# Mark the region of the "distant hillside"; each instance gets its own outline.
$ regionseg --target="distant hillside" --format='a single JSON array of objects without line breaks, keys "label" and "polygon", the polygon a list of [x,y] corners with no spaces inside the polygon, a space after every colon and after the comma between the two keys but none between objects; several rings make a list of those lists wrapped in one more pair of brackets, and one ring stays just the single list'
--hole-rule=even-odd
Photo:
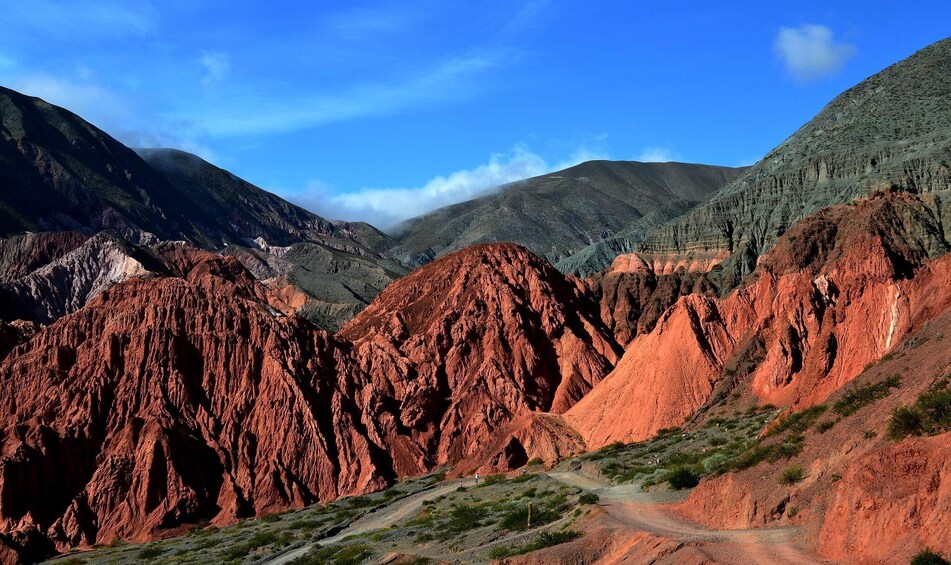
[{"label": "distant hillside", "polygon": [[[2,247],[8,256],[10,295],[18,297],[4,310],[45,324],[83,305],[88,297],[85,287],[68,292],[54,284],[40,284],[59,257],[34,248],[34,244],[62,246],[55,237],[21,238],[26,232],[71,232],[76,245],[103,230],[144,249],[161,241],[183,241],[205,249],[237,256],[259,277],[293,282],[306,296],[300,312],[323,327],[334,330],[365,306],[387,284],[408,270],[382,254],[397,242],[365,223],[331,223],[189,153],[168,149],[132,150],[73,113],[40,100],[0,87],[0,188],[0,238],[9,238]],[[124,254],[102,260],[103,272],[89,267],[78,280],[94,289],[104,288],[123,278],[112,274]],[[112,236],[93,240],[81,257],[99,257],[105,251],[94,248],[97,241],[114,241]],[[116,248],[135,255],[135,250],[118,243]]]},{"label": "distant hillside", "polygon": [[753,270],[758,259],[791,224],[816,211],[887,187],[921,193],[940,193],[951,189],[951,39],[945,39],[884,70],[838,96],[815,117],[753,167],[702,205],[653,232],[641,249],[647,253],[684,255],[725,251],[733,255],[722,267],[722,275],[728,287]]},{"label": "distant hillside", "polygon": [[736,177],[740,170],[730,168],[676,163],[655,163],[591,161],[557,172],[506,185],[497,193],[443,208],[409,221],[401,226],[399,245],[390,253],[403,262],[415,265],[423,264],[438,256],[476,244],[490,242],[512,242],[522,244],[553,263],[629,227],[639,220],[662,208],[673,210],[687,209]]}]

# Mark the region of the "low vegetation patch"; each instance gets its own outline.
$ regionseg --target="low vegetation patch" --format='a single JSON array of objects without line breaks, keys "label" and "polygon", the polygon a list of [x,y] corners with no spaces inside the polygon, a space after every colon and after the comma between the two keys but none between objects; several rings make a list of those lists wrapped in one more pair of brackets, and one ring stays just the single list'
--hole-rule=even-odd
[{"label": "low vegetation patch", "polygon": [[929,549],[925,549],[916,554],[911,561],[911,565],[951,565],[951,563],[940,554]]},{"label": "low vegetation patch", "polygon": [[824,404],[820,404],[798,412],[791,413],[777,420],[777,422],[770,427],[766,435],[769,437],[779,435],[787,431],[791,431],[795,433],[803,433],[809,429],[816,421],[829,408]]},{"label": "low vegetation patch", "polygon": [[569,530],[570,531],[550,532],[544,532],[540,534],[531,542],[524,545],[513,547],[497,547],[490,552],[489,557],[493,559],[503,559],[514,556],[519,555],[565,543],[581,537],[582,533],[577,531]]},{"label": "low vegetation patch", "polygon": [[579,496],[578,501],[581,504],[595,504],[599,502],[600,498],[596,493],[590,492],[585,492]]},{"label": "low vegetation patch", "polygon": [[951,430],[951,390],[949,386],[951,382],[947,377],[940,380],[919,396],[915,404],[910,406],[906,405],[897,407],[893,412],[889,421],[888,432],[889,437],[894,440],[900,440],[909,436],[934,435]]},{"label": "low vegetation patch", "polygon": [[863,407],[888,396],[893,388],[898,388],[901,384],[901,379],[899,375],[894,375],[881,381],[874,383],[858,387],[848,391],[845,395],[834,404],[833,409],[836,413],[844,417],[854,413]]},{"label": "low vegetation patch", "polygon": [[785,485],[793,485],[803,480],[807,476],[805,471],[799,464],[793,464],[783,470],[778,479],[778,483]]},{"label": "low vegetation patch", "polygon": [[699,484],[700,476],[684,466],[673,468],[665,477],[665,481],[675,490],[681,490],[694,487]]},{"label": "low vegetation patch", "polygon": [[367,545],[361,544],[354,544],[341,547],[333,546],[315,548],[303,556],[291,561],[291,565],[357,565],[364,562],[370,558],[373,554],[372,548]]}]

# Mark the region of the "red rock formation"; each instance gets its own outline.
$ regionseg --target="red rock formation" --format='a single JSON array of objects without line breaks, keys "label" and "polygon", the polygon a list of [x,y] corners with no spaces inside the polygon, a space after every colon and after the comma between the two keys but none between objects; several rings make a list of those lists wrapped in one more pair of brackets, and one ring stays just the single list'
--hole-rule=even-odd
[{"label": "red rock formation", "polygon": [[[577,279],[567,279],[542,259],[515,245],[487,245],[473,247],[440,259],[394,283],[337,335],[353,343],[353,355],[374,378],[374,390],[387,391],[400,401],[400,426],[415,429],[430,439],[427,451],[435,455],[434,464],[452,463],[468,455],[489,437],[489,433],[526,411],[563,412],[590,390],[610,369],[618,356],[603,324],[591,312],[595,309]],[[399,462],[402,449],[397,446],[394,459]],[[412,468],[397,467],[400,473],[410,472]]]},{"label": "red rock formation", "polygon": [[693,294],[716,296],[716,289],[705,273],[689,272],[682,270],[667,274],[654,273],[645,263],[642,269],[631,271],[608,270],[591,278],[589,283],[599,299],[602,320],[613,330],[616,341],[625,346],[637,336],[651,331],[663,313],[682,296]]},{"label": "red rock formation", "polygon": [[663,314],[653,331],[632,341],[615,370],[564,416],[579,431],[591,449],[616,441],[644,440],[660,428],[679,425],[710,400],[714,390],[737,357],[746,355],[750,342],[761,343],[766,353],[751,366],[752,391],[764,402],[780,405],[804,405],[819,402],[860,374],[865,367],[895,347],[908,333],[951,304],[951,258],[947,257],[925,264],[931,239],[938,238],[943,229],[919,197],[900,194],[880,194],[856,206],[839,206],[816,214],[793,227],[761,262],[750,283],[722,300],[697,294],[684,297]]},{"label": "red rock formation", "polygon": [[[951,539],[947,535],[951,513],[951,433],[931,437],[909,438],[898,443],[888,438],[888,416],[897,406],[913,404],[919,395],[951,371],[951,352],[944,342],[944,335],[951,335],[951,311],[945,311],[902,345],[890,358],[864,372],[848,388],[877,382],[898,374],[903,382],[892,393],[836,423],[831,429],[820,434],[814,429],[806,431],[803,452],[790,461],[765,462],[744,471],[702,481],[680,508],[689,519],[717,528],[748,528],[786,522],[803,526],[807,543],[817,549],[820,555],[838,562],[907,563],[914,554],[927,547],[946,554],[951,551]],[[806,478],[795,486],[782,487],[775,480],[785,467],[795,462],[806,470]],[[828,399],[832,404],[845,394],[841,390]],[[791,518],[790,508],[799,511]]]},{"label": "red rock formation", "polygon": [[285,297],[258,284],[236,258],[214,256],[176,243],[155,248],[173,277],[134,279],[102,291],[89,305],[47,327],[0,363],[0,531],[6,533],[0,544],[26,558],[47,543],[59,548],[164,535],[203,518],[222,525],[244,516],[381,488],[398,475],[418,473],[460,459],[522,413],[568,407],[608,371],[616,356],[610,341],[581,287],[523,249],[509,245],[485,246],[447,256],[393,286],[335,338],[280,310]]}]

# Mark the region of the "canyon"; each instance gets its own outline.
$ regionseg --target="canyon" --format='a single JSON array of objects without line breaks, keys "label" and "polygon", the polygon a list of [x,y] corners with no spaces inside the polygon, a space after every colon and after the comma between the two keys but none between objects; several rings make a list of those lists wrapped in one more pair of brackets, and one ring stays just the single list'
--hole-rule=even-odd
[{"label": "canyon", "polygon": [[[951,425],[945,400],[951,357],[942,340],[951,327],[951,143],[951,40],[943,40],[850,89],[757,164],[744,170],[679,164],[587,162],[412,221],[393,237],[365,224],[324,220],[186,152],[129,149],[72,113],[4,88],[0,93],[3,137],[0,210],[0,537],[0,563],[34,562],[78,548],[151,540],[250,523],[250,519],[385,490],[401,480],[441,471],[452,478],[553,468],[567,461],[709,429],[727,416],[772,414],[754,433],[761,459],[704,473],[686,497],[667,504],[665,512],[712,530],[798,527],[798,545],[820,560],[904,561],[926,547],[947,553],[951,510]],[[627,531],[606,555],[603,541],[616,523],[596,513],[583,515],[584,533],[515,562],[635,561],[662,558],[703,561],[703,545],[685,546],[669,536]],[[894,422],[903,409],[919,418],[918,427],[899,435]],[[829,419],[774,440],[811,413]],[[787,483],[765,480],[794,464],[800,471]],[[534,214],[546,218],[536,229],[523,228]],[[579,205],[576,196],[594,186],[596,194]],[[503,210],[497,225],[480,221]],[[862,389],[875,403],[854,400]],[[571,480],[585,481],[580,464]]]}]

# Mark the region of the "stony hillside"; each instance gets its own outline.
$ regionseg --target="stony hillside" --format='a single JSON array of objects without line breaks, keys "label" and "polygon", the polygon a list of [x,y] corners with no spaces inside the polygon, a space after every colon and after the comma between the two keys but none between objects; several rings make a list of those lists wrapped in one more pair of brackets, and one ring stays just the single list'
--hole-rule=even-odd
[{"label": "stony hillside", "polygon": [[814,118],[773,151],[704,204],[651,233],[641,248],[642,253],[680,256],[730,254],[720,274],[727,287],[735,286],[743,276],[754,270],[756,260],[792,224],[817,210],[891,187],[918,193],[943,193],[951,189],[951,38],[930,46],[860,83],[834,99]]},{"label": "stony hillside", "polygon": [[[588,246],[627,229],[638,242],[636,235],[658,219],[645,218],[657,210],[663,220],[683,212],[735,178],[739,171],[731,168],[677,163],[649,163],[610,161],[591,161],[557,172],[525,180],[502,187],[497,193],[443,208],[407,222],[399,228],[399,246],[390,251],[393,256],[408,264],[421,265],[438,256],[472,245],[490,242],[515,242],[553,262],[557,262]],[[643,218],[642,227],[633,225]]]}]

